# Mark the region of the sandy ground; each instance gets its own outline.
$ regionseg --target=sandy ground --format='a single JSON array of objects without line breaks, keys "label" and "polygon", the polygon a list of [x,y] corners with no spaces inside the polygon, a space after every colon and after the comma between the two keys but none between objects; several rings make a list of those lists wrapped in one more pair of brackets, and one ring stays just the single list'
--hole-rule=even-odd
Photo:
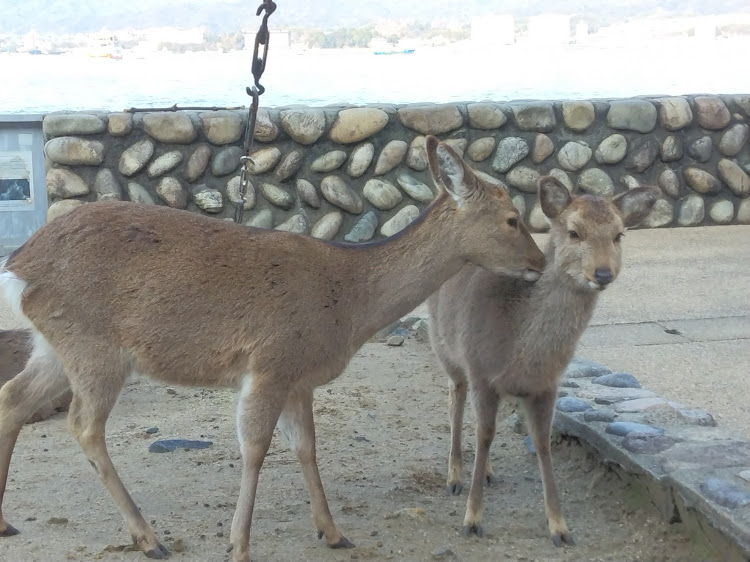
[{"label": "sandy ground", "polygon": [[[500,422],[492,458],[501,483],[486,491],[484,521],[487,537],[464,538],[460,533],[466,496],[454,497],[444,494],[449,435],[444,374],[439,372],[428,345],[409,340],[403,348],[390,348],[382,344],[366,344],[342,377],[316,393],[319,464],[334,518],[346,536],[358,546],[354,550],[333,551],[316,539],[299,465],[278,433],[262,471],[252,534],[253,559],[257,561],[433,560],[433,552],[448,548],[461,560],[700,560],[678,525],[664,524],[652,510],[638,507],[636,490],[601,468],[579,445],[563,442],[552,451],[567,520],[578,545],[557,550],[547,538],[540,478],[535,459],[506,422]],[[107,439],[113,460],[141,509],[167,547],[182,547],[172,558],[199,561],[223,561],[240,478],[239,452],[233,429],[233,392],[176,388],[172,395],[162,386],[143,381],[127,387],[110,418]],[[100,560],[141,560],[143,555],[122,549],[130,540],[117,511],[64,426],[64,415],[23,428],[16,450],[3,513],[22,531],[18,536],[0,539],[0,559],[13,561]],[[210,449],[159,454],[146,451],[154,439],[178,437],[212,440]],[[467,415],[467,473],[473,458],[472,417]],[[160,428],[155,436],[144,433],[151,425]]]}]

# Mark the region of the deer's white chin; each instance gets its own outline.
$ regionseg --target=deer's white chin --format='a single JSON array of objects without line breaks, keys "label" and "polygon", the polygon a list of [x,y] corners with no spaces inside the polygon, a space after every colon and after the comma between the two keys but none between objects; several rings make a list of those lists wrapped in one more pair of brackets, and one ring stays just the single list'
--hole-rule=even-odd
[{"label": "deer's white chin", "polygon": [[533,270],[527,269],[523,271],[522,277],[523,279],[529,282],[534,282],[538,280],[541,276],[540,272]]},{"label": "deer's white chin", "polygon": [[608,285],[598,283],[593,281],[587,280],[586,284],[587,288],[588,289],[592,291],[600,291],[598,292],[605,290]]}]

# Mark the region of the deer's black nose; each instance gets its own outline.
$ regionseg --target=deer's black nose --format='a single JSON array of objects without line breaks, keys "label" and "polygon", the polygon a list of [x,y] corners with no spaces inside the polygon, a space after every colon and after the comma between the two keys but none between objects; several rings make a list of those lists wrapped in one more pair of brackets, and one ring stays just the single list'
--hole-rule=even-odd
[{"label": "deer's black nose", "polygon": [[606,285],[612,282],[612,271],[608,268],[597,268],[594,275],[597,283],[601,285]]}]

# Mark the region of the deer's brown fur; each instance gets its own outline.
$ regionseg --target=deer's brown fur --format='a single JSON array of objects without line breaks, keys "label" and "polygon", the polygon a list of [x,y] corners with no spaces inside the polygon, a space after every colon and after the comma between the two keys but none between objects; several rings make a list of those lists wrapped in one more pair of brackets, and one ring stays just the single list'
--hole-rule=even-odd
[{"label": "deer's brown fur", "polygon": [[645,218],[656,200],[655,190],[648,188],[634,189],[611,200],[591,195],[571,196],[565,187],[551,176],[543,176],[538,183],[541,207],[551,224],[544,272],[536,284],[494,274],[468,264],[428,300],[430,319],[430,341],[443,368],[451,378],[450,395],[451,444],[447,489],[453,495],[461,492],[462,468],[461,433],[466,395],[470,392],[476,416],[476,457],[464,523],[464,533],[481,535],[482,485],[493,480],[488,451],[495,435],[495,423],[499,401],[504,396],[520,397],[525,410],[531,436],[536,449],[544,488],[545,509],[553,542],[557,545],[571,540],[561,509],[553,474],[550,453],[550,433],[559,379],[573,354],[579,338],[591,318],[599,293],[618,276],[621,266],[621,235],[626,227],[635,225]]},{"label": "deer's brown fur", "polygon": [[[479,179],[450,147],[429,136],[426,141],[430,169],[440,193],[426,211],[400,234],[383,242],[356,246],[330,243],[289,233],[246,228],[183,211],[124,202],[90,203],[44,226],[8,260],[3,280],[10,304],[21,309],[34,334],[34,351],[24,371],[0,389],[0,506],[14,443],[23,422],[39,404],[72,387],[73,396],[67,425],[119,507],[135,543],[150,557],[162,558],[168,555],[120,481],[105,446],[105,423],[127,376],[134,371],[174,384],[241,388],[237,410],[237,427],[243,459],[241,486],[230,535],[234,561],[250,561],[249,536],[259,472],[278,420],[299,459],[310,496],[314,525],[332,548],[352,545],[334,525],[317,468],[312,405],[313,389],[339,376],[357,349],[378,330],[414,308],[469,261],[498,273],[538,277],[544,257],[522,224],[507,193]],[[0,513],[0,535],[15,532]]]}]

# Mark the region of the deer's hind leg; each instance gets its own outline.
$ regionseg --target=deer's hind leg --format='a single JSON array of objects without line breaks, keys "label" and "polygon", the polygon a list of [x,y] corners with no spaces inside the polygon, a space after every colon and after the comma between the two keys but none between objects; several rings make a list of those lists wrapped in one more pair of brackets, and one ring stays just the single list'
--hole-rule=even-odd
[{"label": "deer's hind leg", "polygon": [[344,537],[334,523],[327,501],[317,465],[313,411],[313,395],[312,390],[301,390],[290,395],[279,420],[279,426],[287,438],[293,452],[297,455],[309,493],[313,519],[319,538],[325,536],[328,546],[332,548],[351,548],[355,545]]},{"label": "deer's hind leg", "polygon": [[24,424],[42,405],[66,392],[70,387],[62,365],[44,339],[38,333],[35,338],[34,349],[24,369],[0,388],[0,536],[12,536],[19,532],[5,520],[2,511],[2,504],[6,487],[11,458],[17,438]]},{"label": "deer's hind leg", "polygon": [[123,359],[118,351],[113,351],[107,346],[97,346],[96,342],[85,343],[85,351],[75,356],[73,349],[70,354],[73,360],[66,363],[73,392],[73,396],[68,415],[68,429],[76,439],[91,465],[116,504],[124,519],[133,541],[149,558],[162,559],[168,557],[169,551],[161,545],[152,529],[144,518],[122,482],[109,456],[105,439],[106,422],[130,371],[130,365]]},{"label": "deer's hind leg", "polygon": [[550,449],[550,434],[557,392],[554,390],[524,398],[523,402],[533,443],[537,453],[538,462],[542,478],[546,517],[548,522],[551,540],[558,547],[565,543],[570,545],[574,544],[562,513],[561,505],[554,475]]}]

